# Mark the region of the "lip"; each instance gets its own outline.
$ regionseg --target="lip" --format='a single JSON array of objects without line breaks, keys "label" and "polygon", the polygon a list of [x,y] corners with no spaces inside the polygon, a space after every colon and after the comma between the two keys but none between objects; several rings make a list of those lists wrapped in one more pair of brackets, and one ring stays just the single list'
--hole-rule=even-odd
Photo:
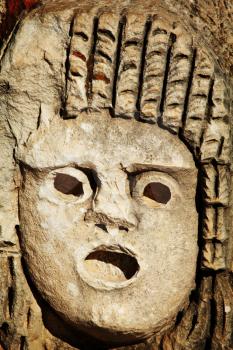
[{"label": "lip", "polygon": [[137,278],[140,268],[138,261],[135,254],[129,249],[118,245],[114,245],[108,246],[104,245],[100,245],[88,253],[82,261],[82,267],[80,271],[80,276],[86,283],[95,288],[98,289],[112,290],[126,287],[134,282]]}]

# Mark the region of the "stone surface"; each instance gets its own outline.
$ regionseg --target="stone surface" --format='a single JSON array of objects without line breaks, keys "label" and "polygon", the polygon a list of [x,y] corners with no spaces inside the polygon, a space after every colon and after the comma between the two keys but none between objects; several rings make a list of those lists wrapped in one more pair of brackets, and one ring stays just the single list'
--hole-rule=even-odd
[{"label": "stone surface", "polygon": [[[230,273],[232,261],[231,212],[231,150],[230,87],[211,50],[189,24],[188,15],[184,21],[164,3],[150,1],[143,5],[142,1],[109,3],[104,1],[99,2],[51,1],[29,14],[20,22],[5,48],[1,61],[0,89],[1,177],[1,221],[0,250],[1,254],[0,341],[4,349],[36,349],[105,348],[121,345],[129,349],[226,349],[231,347],[231,303],[232,285]],[[217,320],[212,319],[216,308]],[[139,341],[139,345],[126,346]],[[222,336],[222,326],[227,331]],[[23,257],[21,266],[20,249]]]}]

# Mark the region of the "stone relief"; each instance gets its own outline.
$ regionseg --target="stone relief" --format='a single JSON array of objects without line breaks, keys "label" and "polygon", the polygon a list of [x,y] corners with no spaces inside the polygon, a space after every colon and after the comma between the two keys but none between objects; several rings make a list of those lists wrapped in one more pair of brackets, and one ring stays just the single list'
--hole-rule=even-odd
[{"label": "stone relief", "polygon": [[[204,41],[189,28],[160,4],[154,2],[129,4],[122,1],[110,5],[68,1],[54,1],[32,12],[22,21],[3,52],[1,60],[0,93],[2,159],[1,168],[1,256],[0,343],[4,349],[105,349],[120,346],[124,349],[230,349],[233,312],[232,284],[230,272],[232,267],[231,216],[231,151],[230,90],[224,75]],[[213,302],[216,306],[215,325],[213,321]],[[219,346],[225,336],[225,347]],[[222,335],[222,323],[226,330]]]}]

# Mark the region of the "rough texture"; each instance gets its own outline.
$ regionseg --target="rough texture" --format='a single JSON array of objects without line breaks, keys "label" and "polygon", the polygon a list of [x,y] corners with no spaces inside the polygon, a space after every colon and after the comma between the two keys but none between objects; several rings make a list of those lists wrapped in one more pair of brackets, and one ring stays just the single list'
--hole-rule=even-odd
[{"label": "rough texture", "polygon": [[[103,1],[97,6],[92,3],[52,1],[29,15],[19,24],[4,51],[1,62],[0,98],[1,118],[0,128],[2,149],[1,168],[1,217],[0,260],[1,264],[0,327],[0,344],[5,349],[30,349],[113,348],[113,343],[122,344],[124,349],[228,349],[232,348],[232,294],[231,179],[231,147],[230,84],[225,77],[231,64],[223,60],[221,54],[226,48],[207,47],[199,32],[195,32],[196,19],[189,25],[190,17],[185,12],[189,4],[182,9],[183,18],[177,15],[181,2],[171,10],[172,0],[168,5],[150,2],[145,5],[139,1],[110,4]],[[159,184],[155,194],[147,186],[151,184]],[[140,341],[139,345],[125,346],[128,342]],[[209,26],[206,33],[212,39]],[[161,186],[165,192],[159,197]],[[197,260],[197,240],[199,247],[199,255]],[[217,61],[212,49],[219,55]],[[23,253],[22,267],[20,249]]]}]

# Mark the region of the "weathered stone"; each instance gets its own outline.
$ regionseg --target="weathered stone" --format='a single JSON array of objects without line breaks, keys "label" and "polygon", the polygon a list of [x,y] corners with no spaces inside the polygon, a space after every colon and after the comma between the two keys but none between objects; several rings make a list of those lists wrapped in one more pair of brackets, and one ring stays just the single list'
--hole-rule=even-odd
[{"label": "weathered stone", "polygon": [[[43,6],[27,15],[19,24],[2,53],[0,80],[0,129],[2,156],[0,162],[1,211],[0,254],[1,287],[0,302],[0,346],[7,349],[103,349],[120,345],[125,349],[230,349],[232,336],[231,325],[231,272],[218,273],[222,270],[230,270],[232,265],[231,178],[231,131],[229,82],[225,78],[209,48],[200,40],[200,34],[192,30],[168,5],[150,0],[145,4],[139,0],[132,3],[102,1],[99,5],[92,1],[61,1],[45,2]],[[210,299],[215,300],[217,320],[213,320],[213,306]],[[225,317],[221,305],[226,301]],[[221,341],[222,328],[227,330]]]}]

